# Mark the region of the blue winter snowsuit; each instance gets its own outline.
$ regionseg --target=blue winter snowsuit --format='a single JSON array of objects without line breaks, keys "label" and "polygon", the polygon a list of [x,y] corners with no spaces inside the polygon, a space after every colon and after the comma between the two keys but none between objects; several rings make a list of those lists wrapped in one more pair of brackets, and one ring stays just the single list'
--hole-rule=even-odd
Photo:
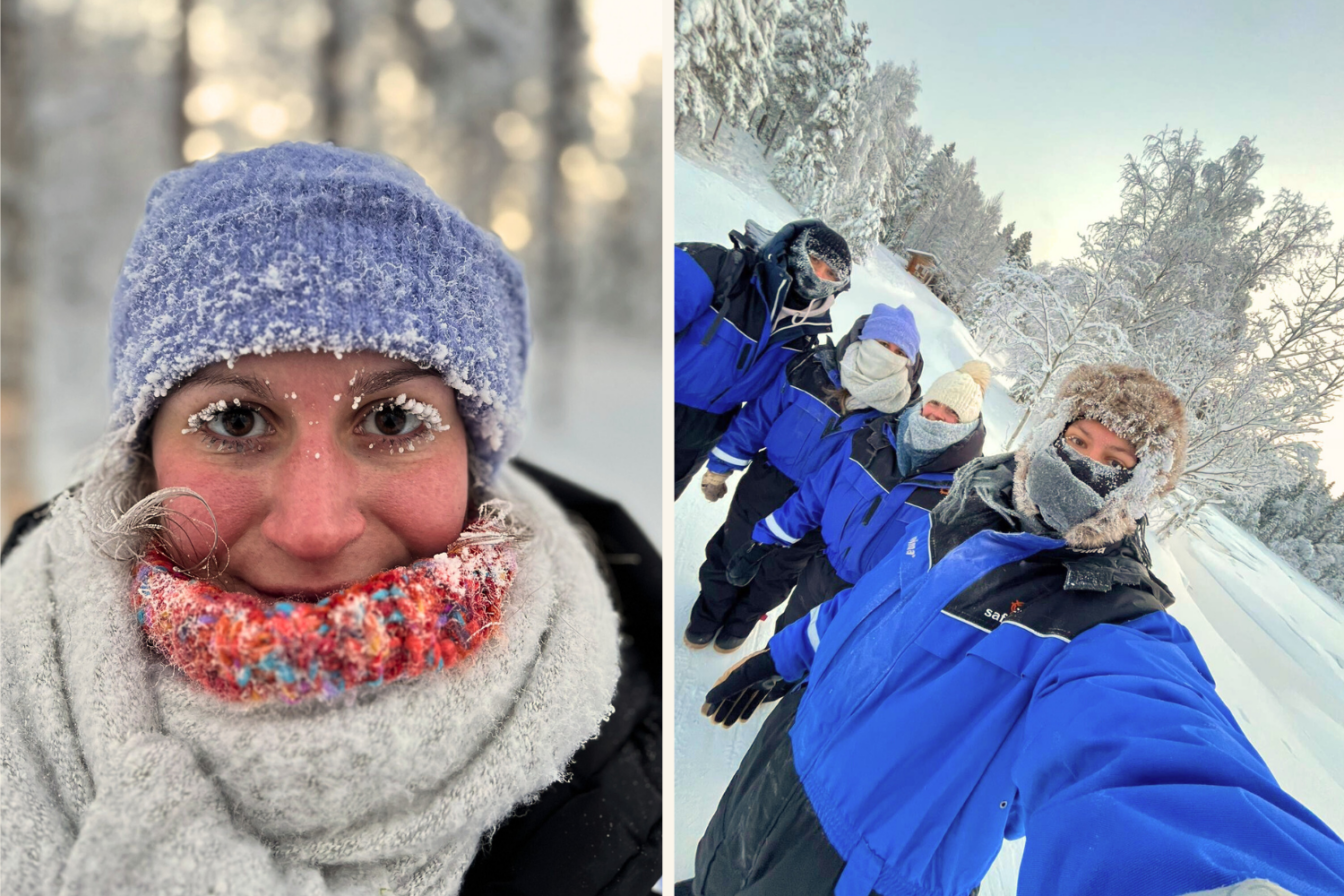
[{"label": "blue winter snowsuit", "polygon": [[1283,792],[1216,693],[1208,669],[1185,628],[1164,612],[1172,597],[1149,570],[1141,536],[1092,554],[1071,551],[1059,540],[1015,531],[991,512],[999,530],[983,528],[985,515],[916,522],[902,545],[855,585],[772,638],[770,650],[783,677],[808,683],[773,711],[717,809],[697,852],[695,894],[827,893],[843,896],[964,896],[981,881],[1006,838],[1028,837],[1017,890],[1023,894],[1174,896],[1263,876],[1301,896],[1344,893],[1344,843],[1307,809]]},{"label": "blue winter snowsuit", "polygon": [[985,435],[983,424],[928,463],[903,476],[897,461],[895,416],[875,419],[852,436],[847,450],[839,451],[803,482],[797,493],[757,524],[751,537],[760,543],[790,546],[819,526],[826,551],[810,559],[780,624],[780,628],[857,580],[890,552],[913,522],[926,519],[951,484],[955,470],[981,454]]},{"label": "blue winter snowsuit", "polygon": [[[745,405],[711,452],[707,467],[716,472],[742,472],[761,449],[767,453],[771,464],[797,484],[817,469],[846,438],[841,433],[850,433],[882,414],[872,407],[843,412],[837,398],[840,389],[839,362],[846,349],[857,341],[869,315],[859,317],[837,346],[822,345],[786,367],[771,386],[755,400]],[[919,379],[924,361],[918,355],[911,363],[912,402],[920,397]]]},{"label": "blue winter snowsuit", "polygon": [[786,265],[787,248],[798,229],[792,224],[781,229],[764,247],[754,248],[740,234],[732,233],[733,249],[704,243],[683,243],[674,250],[675,326],[676,477],[679,491],[695,473],[742,403],[756,398],[774,382],[789,361],[814,347],[818,336],[832,330],[828,313],[798,323],[775,326],[789,298],[793,282]]},{"label": "blue winter snowsuit", "polygon": [[[815,470],[830,454],[848,442],[848,434],[882,414],[871,407],[845,413],[841,407],[838,360],[857,338],[869,316],[861,316],[837,346],[821,345],[788,365],[770,389],[743,407],[709,456],[709,468],[719,473],[749,469],[735,489],[726,520],[706,545],[706,559],[699,572],[701,592],[691,612],[690,631],[709,634],[721,627],[729,637],[746,637],[761,616],[784,601],[812,554],[821,548],[820,535],[813,534],[789,551],[779,551],[766,558],[750,584],[740,587],[727,582],[726,569],[735,552],[751,542],[751,528],[764,514],[784,503],[797,489],[797,484]],[[910,369],[911,387],[917,399],[922,359],[917,356]]]}]

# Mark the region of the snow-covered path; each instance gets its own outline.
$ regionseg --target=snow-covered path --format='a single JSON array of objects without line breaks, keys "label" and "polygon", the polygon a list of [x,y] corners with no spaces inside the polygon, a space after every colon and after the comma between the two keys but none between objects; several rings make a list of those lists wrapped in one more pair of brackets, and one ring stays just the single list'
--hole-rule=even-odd
[{"label": "snow-covered path", "polygon": [[[1344,605],[1330,598],[1214,511],[1162,544],[1150,540],[1156,573],[1178,596],[1172,613],[1191,630],[1217,681],[1219,691],[1284,788],[1337,831],[1344,831]],[[681,880],[693,874],[695,846],[721,794],[762,723],[758,718],[729,732],[712,726],[698,715],[703,694],[731,663],[765,644],[774,623],[763,623],[739,652],[726,657],[711,650],[689,651],[678,638],[698,590],[697,573],[705,544],[722,520],[730,498],[708,504],[693,482],[675,508],[675,609],[678,639],[675,649],[675,878]],[[676,158],[676,239],[725,242],[729,229],[740,229],[748,216],[771,229],[799,216],[752,165],[749,147],[743,152],[713,165]],[[979,353],[963,324],[883,249],[854,271],[852,289],[841,297],[832,315],[839,333],[878,302],[908,305],[919,322],[927,383]],[[1018,408],[996,382],[985,399],[986,453],[997,452],[1018,418]],[[1022,841],[1007,844],[980,891],[986,896],[1013,894]]]}]

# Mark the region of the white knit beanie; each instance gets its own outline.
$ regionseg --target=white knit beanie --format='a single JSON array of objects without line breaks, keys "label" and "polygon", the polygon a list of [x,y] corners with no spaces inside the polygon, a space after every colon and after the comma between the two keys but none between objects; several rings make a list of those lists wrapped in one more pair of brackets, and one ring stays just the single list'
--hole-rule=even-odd
[{"label": "white knit beanie", "polygon": [[958,369],[945,374],[937,379],[925,394],[924,402],[937,401],[956,412],[960,423],[966,423],[979,418],[984,394],[991,380],[991,368],[985,361],[971,360]]}]

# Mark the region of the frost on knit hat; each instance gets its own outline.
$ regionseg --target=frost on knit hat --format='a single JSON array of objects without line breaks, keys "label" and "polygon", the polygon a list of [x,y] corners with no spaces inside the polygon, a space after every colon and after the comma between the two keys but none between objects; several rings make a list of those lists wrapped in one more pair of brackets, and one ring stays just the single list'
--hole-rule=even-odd
[{"label": "frost on knit hat", "polygon": [[165,175],[151,189],[144,217],[125,260],[113,302],[110,340],[113,388],[113,425],[134,441],[170,389],[204,366],[245,355],[301,350],[370,351],[437,369],[457,395],[459,410],[472,441],[477,474],[488,480],[517,448],[521,425],[521,390],[530,338],[522,269],[493,236],[475,226],[432,192],[419,175],[392,158],[324,145],[289,143],[220,157]]},{"label": "frost on knit hat", "polygon": [[[817,219],[804,219],[793,223],[797,230],[788,246],[788,267],[794,278],[794,292],[809,302],[820,300],[848,289],[851,270],[851,258],[848,244],[844,237]],[[815,273],[811,261],[812,257],[824,262],[835,276],[835,280],[824,280]]]},{"label": "frost on knit hat", "polygon": [[861,334],[861,339],[876,339],[891,343],[899,347],[912,362],[920,350],[920,339],[913,315],[904,305],[893,307],[880,303],[875,305]]},{"label": "frost on knit hat", "polygon": [[987,363],[977,360],[971,360],[958,369],[944,374],[935,381],[924,396],[926,402],[937,401],[957,413],[959,422],[966,423],[979,418],[985,392],[991,380],[991,369]]}]

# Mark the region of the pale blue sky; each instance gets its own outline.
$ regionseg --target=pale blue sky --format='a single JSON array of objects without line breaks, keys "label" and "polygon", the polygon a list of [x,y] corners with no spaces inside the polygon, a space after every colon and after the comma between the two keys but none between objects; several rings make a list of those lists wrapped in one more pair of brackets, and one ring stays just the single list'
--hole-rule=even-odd
[{"label": "pale blue sky", "polygon": [[1302,191],[1310,201],[1323,202],[1344,222],[1344,52],[1344,3],[1279,3],[1274,11],[1246,2],[1161,3],[1144,1],[1119,3],[961,2],[951,4],[898,6],[886,0],[850,0],[850,17],[870,23],[870,61],[918,62],[922,83],[916,119],[940,144],[956,140],[959,158],[976,157],[982,186],[990,194],[1003,190],[1006,218],[1035,233],[1036,256],[1047,259],[1066,257],[1077,249],[1076,232],[1116,209],[1118,167],[1125,154],[1140,152],[1144,136],[1168,125],[1198,132],[1211,154],[1220,154],[1243,135],[1254,136],[1267,159],[1259,181],[1268,195],[1280,186]]},{"label": "pale blue sky", "polygon": [[[1198,132],[1210,155],[1220,155],[1242,135],[1253,136],[1267,159],[1257,182],[1268,197],[1284,186],[1331,208],[1337,238],[1344,227],[1344,14],[1344,2],[1156,2],[1137,0],[1122,2],[956,2],[944,4],[895,4],[887,0],[848,0],[850,17],[870,24],[869,61],[917,62],[922,84],[915,120],[941,145],[955,140],[959,159],[976,157],[980,184],[988,195],[1003,192],[1005,219],[1033,232],[1033,258],[1056,261],[1077,251],[1077,233],[1118,209],[1118,168],[1126,153],[1141,152],[1144,136],[1167,126]],[[1326,474],[1344,486],[1344,412],[1343,408],[1323,436]]]}]

